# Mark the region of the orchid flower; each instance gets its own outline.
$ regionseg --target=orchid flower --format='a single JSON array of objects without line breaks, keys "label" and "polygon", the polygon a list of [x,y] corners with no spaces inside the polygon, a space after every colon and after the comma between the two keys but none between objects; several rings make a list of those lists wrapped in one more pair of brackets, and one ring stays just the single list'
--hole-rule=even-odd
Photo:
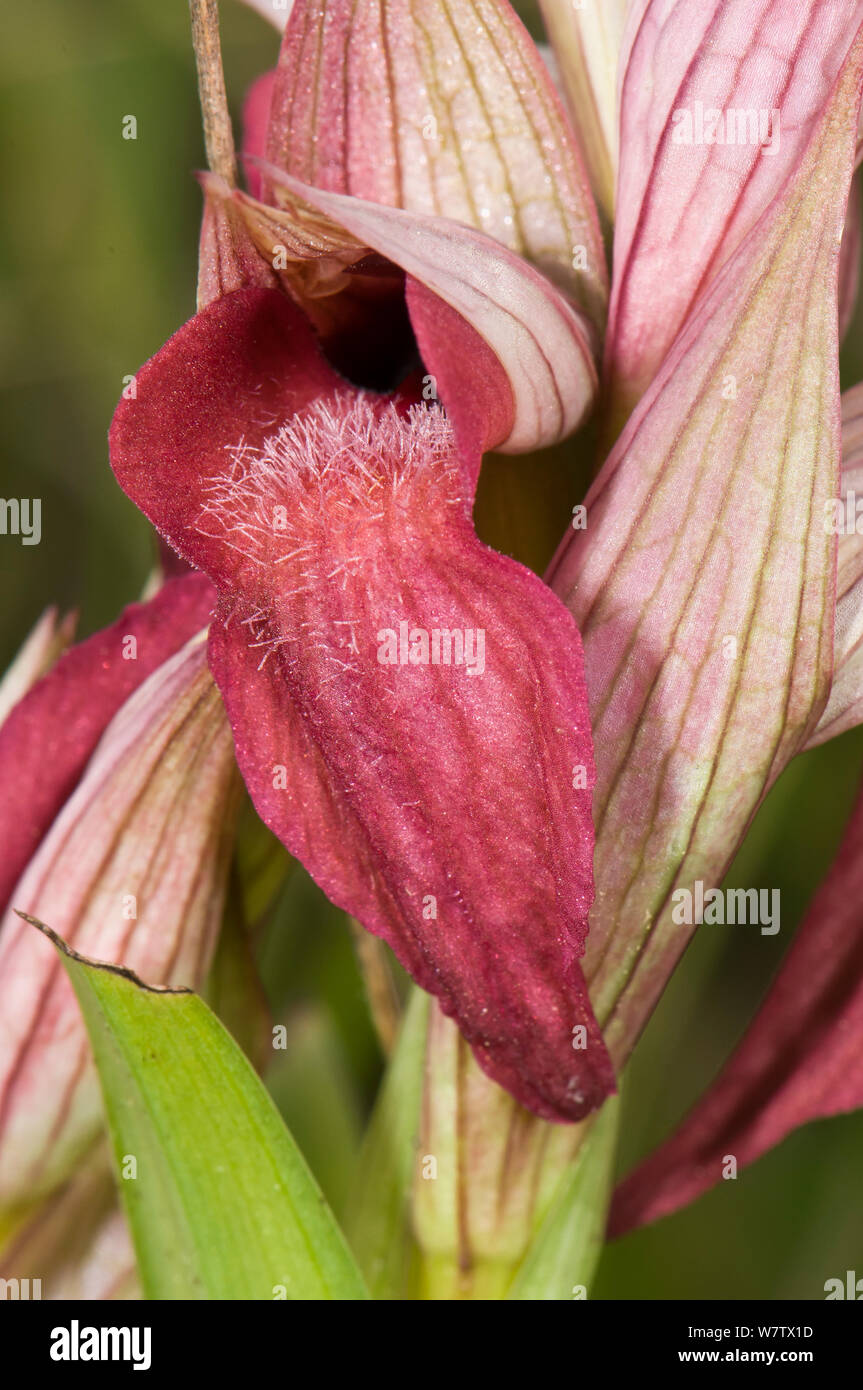
[{"label": "orchid flower", "polygon": [[[407,1245],[419,1252],[419,1297],[546,1297],[539,1271],[555,1230],[579,1226],[585,1261],[595,1261],[611,1196],[618,1082],[702,915],[678,911],[696,890],[712,903],[760,805],[794,756],[863,723],[863,552],[853,517],[861,466],[863,385],[839,398],[838,348],[856,305],[861,237],[858,136],[863,69],[863,0],[608,0],[602,8],[541,0],[554,61],[548,65],[507,0],[300,0],[252,5],[283,30],[275,69],[259,78],[245,101],[242,159],[235,156],[213,0],[192,0],[206,147],[197,311],[141,369],[114,414],[109,447],[114,478],[155,529],[176,573],[152,601],[65,655],[10,711],[0,736],[33,809],[25,820],[6,807],[11,851],[1,877],[0,987],[24,1000],[12,1023],[0,1012],[0,1196],[10,1209],[52,1200],[18,1228],[18,1250],[48,1248],[89,1203],[104,1288],[128,1275],[128,1250],[101,1195],[101,1110],[84,1028],[51,946],[27,924],[39,919],[83,956],[131,967],[149,984],[203,985],[223,917],[240,774],[259,818],[336,906],[387,946],[433,1006],[409,1003],[367,1146],[408,1106],[397,1200],[358,1198],[354,1245],[374,1295],[398,1298],[408,1284]],[[682,1206],[720,1179],[727,1154],[746,1165],[800,1124],[862,1105],[863,965],[855,935],[863,850],[859,803],[837,858],[743,1043],[680,1129],[617,1188],[608,1229],[615,1236]],[[548,542],[545,578],[480,538],[474,506],[494,453],[513,455],[527,509],[535,456],[581,431],[596,476]],[[133,675],[119,665],[117,642],[138,632],[142,656]],[[112,908],[127,897],[148,904],[132,932]],[[45,746],[58,749],[47,784],[35,772]],[[85,1182],[71,1175],[85,1154],[96,1155]],[[408,1058],[423,1058],[411,1090]]]}]

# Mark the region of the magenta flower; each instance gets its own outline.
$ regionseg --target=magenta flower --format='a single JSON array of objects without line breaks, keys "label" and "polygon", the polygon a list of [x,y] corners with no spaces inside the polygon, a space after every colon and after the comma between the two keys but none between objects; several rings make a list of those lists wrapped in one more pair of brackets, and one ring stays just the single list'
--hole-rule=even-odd
[{"label": "magenta flower", "polygon": [[128,608],[113,625],[71,649],[16,703],[0,729],[0,753],[6,773],[0,815],[5,852],[0,877],[3,916],[0,934],[0,1209],[7,1211],[56,1190],[94,1146],[103,1128],[98,1085],[74,994],[50,945],[20,918],[22,912],[51,922],[78,951],[134,968],[154,983],[202,986],[223,913],[226,865],[237,795],[230,734],[206,668],[200,633],[210,619],[214,592],[202,575],[170,580],[149,602]]}]

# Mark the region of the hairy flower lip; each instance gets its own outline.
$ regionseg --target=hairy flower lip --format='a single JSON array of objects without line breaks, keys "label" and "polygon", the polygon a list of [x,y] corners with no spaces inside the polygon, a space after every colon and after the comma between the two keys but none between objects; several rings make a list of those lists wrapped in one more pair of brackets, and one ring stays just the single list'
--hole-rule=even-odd
[{"label": "hairy flower lip", "polygon": [[[197,315],[137,374],[137,399],[120,403],[111,431],[111,458],[119,482],[184,557],[207,572],[221,591],[208,657],[233,727],[237,759],[259,814],[335,902],[389,942],[413,975],[455,1016],[485,1069],[535,1112],[562,1122],[580,1119],[614,1089],[614,1079],[579,970],[591,891],[590,794],[592,763],[577,631],[565,609],[536,576],[480,545],[470,523],[470,505],[478,458],[468,457],[438,405],[415,407],[354,391],[322,360],[301,313],[276,291],[245,290],[226,297]],[[398,630],[402,622],[427,635],[438,629],[482,632],[489,657],[479,681],[461,664],[418,660],[393,666],[374,653],[382,630]],[[437,456],[430,441],[442,429]]]},{"label": "hairy flower lip", "polygon": [[631,419],[587,499],[591,533],[570,533],[551,569],[551,583],[566,597],[584,634],[587,679],[598,755],[596,877],[603,913],[594,919],[585,968],[612,1057],[622,1066],[687,940],[670,916],[670,892],[699,878],[718,884],[762,795],[813,731],[827,699],[832,657],[836,549],[822,527],[823,501],[835,495],[839,440],[836,279],[859,98],[863,43],[859,33],[797,171],[705,292]]},{"label": "hairy flower lip", "polygon": [[86,1155],[77,1172],[64,1185],[23,1218],[0,1248],[0,1279],[37,1280],[42,1297],[48,1300],[76,1300],[99,1301],[137,1296],[136,1259],[125,1219],[119,1207],[107,1143],[102,1143]]}]

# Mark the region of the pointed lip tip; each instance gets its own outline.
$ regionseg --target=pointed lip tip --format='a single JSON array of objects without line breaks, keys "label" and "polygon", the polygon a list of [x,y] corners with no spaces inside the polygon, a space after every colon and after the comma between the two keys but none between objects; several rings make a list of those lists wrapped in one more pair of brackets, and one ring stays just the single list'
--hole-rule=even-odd
[{"label": "pointed lip tip", "polygon": [[182,986],[160,986],[151,984],[143,980],[130,968],[89,957],[75,950],[60,935],[43,921],[15,907],[13,910],[17,916],[40,932],[67,958],[85,966],[118,975],[146,991],[159,994],[188,995],[195,993],[192,989]]}]

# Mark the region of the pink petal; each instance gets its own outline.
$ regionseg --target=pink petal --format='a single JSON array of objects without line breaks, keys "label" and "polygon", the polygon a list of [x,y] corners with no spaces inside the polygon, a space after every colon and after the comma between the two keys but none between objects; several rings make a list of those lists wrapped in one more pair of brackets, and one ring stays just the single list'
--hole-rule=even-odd
[{"label": "pink petal", "polygon": [[[202,575],[192,575],[167,583],[150,602],[129,606],[114,624],[71,649],[35,687],[18,703],[0,729],[0,757],[7,794],[0,799],[0,840],[5,848],[0,863],[0,911],[4,910],[12,889],[66,799],[73,790],[102,733],[128,696],[208,621],[214,598],[212,587]],[[134,659],[123,655],[135,651]]]},{"label": "pink petal", "polygon": [[0,683],[0,727],[14,707],[41,677],[47,673],[72,642],[78,615],[74,611],[59,620],[57,608],[51,607],[44,612],[29,634]]},{"label": "pink petal", "polygon": [[672,919],[672,891],[718,885],[764,792],[811,733],[826,702],[832,663],[836,539],[824,527],[825,504],[836,494],[839,456],[836,287],[838,250],[852,165],[863,41],[859,40],[796,176],[699,303],[587,498],[588,527],[569,534],[552,569],[553,586],[566,600],[583,634],[591,715],[598,760],[595,801],[597,902],[586,965],[592,999],[616,1064],[627,1057],[692,932]]},{"label": "pink petal", "polygon": [[[563,607],[534,575],[479,544],[469,518],[477,459],[458,459],[452,427],[440,408],[391,401],[349,388],[325,365],[297,311],[279,295],[245,291],[199,313],[138,375],[137,400],[121,402],[112,429],[112,463],[124,488],[185,556],[207,570],[223,596],[211,633],[210,662],[231,719],[238,761],[260,815],[335,902],[390,944],[408,970],[457,1020],[485,1070],[537,1113],[555,1120],[579,1119],[615,1085],[579,970],[591,891],[590,746],[576,628]],[[390,631],[402,642],[402,625],[428,637],[428,661],[389,664],[380,658]],[[433,658],[434,631],[485,644],[483,663]]]},{"label": "pink petal", "polygon": [[[614,417],[621,422],[650,382],[697,299],[710,284],[793,173],[820,116],[863,14],[861,2],[836,4],[831,0],[704,0],[697,4],[680,4],[673,0],[637,0],[628,17],[621,99],[621,148],[614,250],[614,284],[605,354]],[[771,153],[763,153],[760,143],[706,144],[703,118],[698,144],[697,102],[702,112],[754,111],[768,118],[768,140],[776,128],[780,135]],[[686,112],[692,120],[692,144],[679,143],[687,133]],[[779,111],[778,128],[771,124],[773,111]]]},{"label": "pink petal", "polygon": [[[498,438],[486,433],[485,448],[495,447],[504,452],[522,452],[552,444],[572,433],[590,412],[597,388],[590,325],[552,285],[528,264],[482,234],[448,220],[408,212],[312,188],[282,174],[278,183],[320,210],[366,245],[371,246],[457,312],[487,347],[481,371],[472,371],[474,380],[492,371],[495,379],[482,389],[485,414],[492,399],[497,420],[508,414],[508,429]],[[447,373],[448,337],[438,338],[428,295],[408,299],[426,365],[433,375]],[[467,360],[460,355],[450,366],[455,379]],[[511,391],[512,413],[506,413],[503,402]],[[440,392],[449,410],[451,402]]]},{"label": "pink petal", "polygon": [[[501,1298],[585,1139],[585,1128],[565,1125],[552,1128],[528,1115],[509,1094],[488,1082],[456,1027],[434,1007],[429,1011],[425,1045],[424,1080],[416,1143],[418,1155],[433,1155],[437,1162],[436,1177],[430,1181],[422,1162],[413,1164],[413,1188],[410,1207],[413,1232],[428,1264],[440,1271],[431,1289],[424,1287],[425,1296],[436,1300],[464,1298],[473,1283],[472,1297]],[[483,1276],[488,1280],[480,1295],[477,1285]]]},{"label": "pink petal", "polygon": [[843,456],[837,506],[831,499],[821,523],[838,535],[837,592],[834,640],[834,668],[829,700],[816,728],[806,744],[807,748],[816,746],[863,722],[863,387],[863,383],[844,393],[842,400],[842,438]]},{"label": "pink petal", "polygon": [[66,1179],[102,1131],[103,1115],[99,1086],[77,1000],[52,946],[17,913],[26,913],[52,926],[70,945],[91,958],[126,965],[149,983],[202,986],[221,921],[239,789],[230,731],[206,665],[203,633],[165,662],[134,690],[110,723],[79,781],[15,887],[0,932],[0,1207],[9,1209],[49,1192]]},{"label": "pink petal", "polygon": [[[261,196],[261,176],[252,159],[265,157],[271,106],[276,73],[274,69],[261,75],[248,90],[243,107],[243,141],[242,146],[244,155],[253,157],[246,165],[249,193],[256,198]],[[272,0],[264,0],[265,5]]]},{"label": "pink petal", "polygon": [[611,1233],[616,1236],[682,1208],[720,1180],[726,1155],[734,1155],[739,1168],[756,1160],[799,1125],[863,1106],[863,800],[860,796],[838,855],[796,935],[790,950],[752,1025],[717,1079],[673,1136],[626,1178],[616,1193],[611,1216]]}]

